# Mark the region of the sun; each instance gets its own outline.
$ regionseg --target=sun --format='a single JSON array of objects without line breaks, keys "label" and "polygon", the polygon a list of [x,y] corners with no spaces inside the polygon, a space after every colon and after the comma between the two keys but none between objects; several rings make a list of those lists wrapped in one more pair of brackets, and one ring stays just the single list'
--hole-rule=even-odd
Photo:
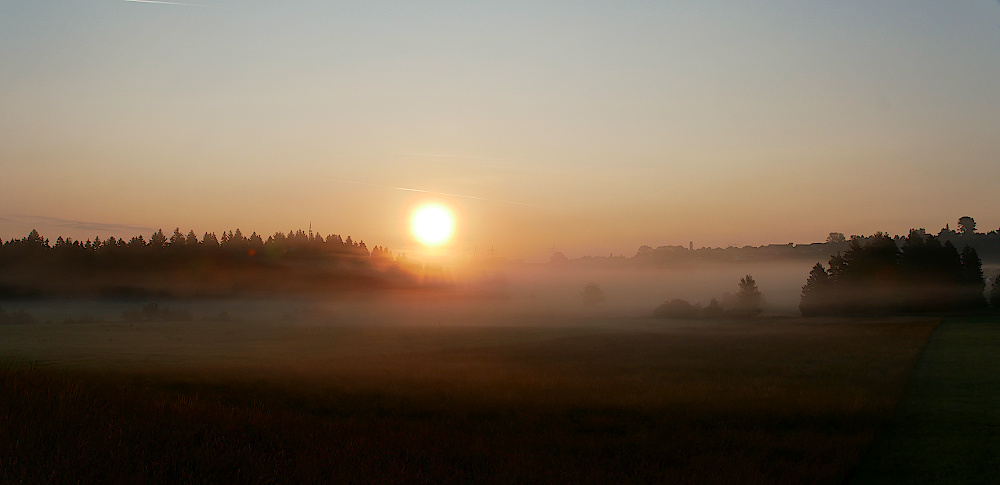
[{"label": "sun", "polygon": [[412,212],[410,220],[410,230],[414,237],[421,243],[427,246],[437,246],[447,243],[453,236],[455,229],[455,217],[453,213],[448,207],[438,203],[428,203],[419,206]]}]

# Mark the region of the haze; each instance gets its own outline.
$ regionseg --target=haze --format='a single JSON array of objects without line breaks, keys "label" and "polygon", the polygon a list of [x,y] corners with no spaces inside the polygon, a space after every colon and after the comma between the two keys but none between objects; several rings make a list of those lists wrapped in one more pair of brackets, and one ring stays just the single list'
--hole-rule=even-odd
[{"label": "haze", "polygon": [[983,231],[1000,226],[997,215],[980,211],[994,205],[1000,123],[1000,5],[992,1],[957,2],[901,1],[815,4],[798,2],[503,2],[467,4],[388,2],[358,4],[205,0],[196,6],[108,0],[71,2],[4,2],[0,9],[0,155],[0,238],[21,237],[35,226],[47,237],[126,237],[179,227],[201,233],[239,228],[265,235],[309,226],[407,252],[417,250],[407,227],[410,207],[431,195],[446,200],[458,214],[459,226],[449,250],[466,254],[493,248],[500,256],[540,261],[557,249],[571,256],[633,253],[641,244],[715,246],[822,241],[828,232],[898,234],[974,212]]}]

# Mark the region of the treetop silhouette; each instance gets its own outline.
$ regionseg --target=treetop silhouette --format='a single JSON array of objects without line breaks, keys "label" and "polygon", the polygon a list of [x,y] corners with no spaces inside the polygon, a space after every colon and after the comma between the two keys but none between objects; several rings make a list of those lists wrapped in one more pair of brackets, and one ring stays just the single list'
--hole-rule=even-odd
[{"label": "treetop silhouette", "polygon": [[960,254],[950,240],[941,243],[937,237],[928,235],[923,230],[911,230],[899,248],[894,239],[878,232],[863,243],[861,238],[853,238],[848,249],[831,257],[827,269],[818,262],[812,269],[802,290],[799,310],[806,316],[826,314],[884,314],[901,312],[952,311],[982,309],[985,305],[982,262],[975,248],[966,245]]},{"label": "treetop silhouette", "polygon": [[90,295],[129,296],[146,294],[163,295],[201,295],[267,291],[309,292],[350,289],[408,287],[414,285],[414,279],[398,265],[389,249],[379,246],[370,251],[365,243],[337,235],[323,236],[299,230],[285,234],[278,232],[265,240],[255,232],[248,237],[239,229],[223,232],[221,240],[210,231],[199,240],[192,230],[185,234],[176,227],[169,238],[162,230],[157,230],[146,240],[141,234],[127,241],[112,237],[102,241],[99,236],[82,242],[59,236],[53,246],[33,229],[27,237],[0,243],[0,296]]}]

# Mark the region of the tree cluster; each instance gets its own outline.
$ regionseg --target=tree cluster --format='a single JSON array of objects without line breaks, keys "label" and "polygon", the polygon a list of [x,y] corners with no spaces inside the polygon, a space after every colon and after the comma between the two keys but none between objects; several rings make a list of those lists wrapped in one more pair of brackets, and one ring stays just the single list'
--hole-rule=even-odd
[{"label": "tree cluster", "polygon": [[748,274],[740,279],[738,286],[738,292],[734,295],[729,295],[732,300],[724,307],[714,296],[704,308],[701,304],[694,304],[682,299],[672,299],[656,307],[653,312],[653,316],[659,318],[676,319],[716,318],[725,316],[743,318],[747,318],[759,315],[762,311],[763,297],[752,275]]},{"label": "tree cluster", "polygon": [[847,250],[831,256],[827,269],[819,262],[812,269],[801,294],[800,309],[803,315],[885,314],[904,312],[928,312],[978,310],[986,306],[982,262],[976,250],[966,245],[960,253],[949,239],[942,244],[938,237],[928,235],[921,230],[912,230],[899,247],[894,239],[880,232],[868,238],[853,237]]}]

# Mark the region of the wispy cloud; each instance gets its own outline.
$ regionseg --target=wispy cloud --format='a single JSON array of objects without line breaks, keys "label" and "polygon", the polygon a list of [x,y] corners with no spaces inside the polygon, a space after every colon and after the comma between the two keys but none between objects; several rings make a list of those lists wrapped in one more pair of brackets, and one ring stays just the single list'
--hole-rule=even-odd
[{"label": "wispy cloud", "polygon": [[135,233],[150,233],[159,229],[147,226],[128,224],[106,223],[98,222],[71,220],[42,216],[11,216],[7,218],[2,219],[7,222],[18,222],[22,224],[35,225],[44,227],[63,228],[85,231],[94,231],[104,233],[126,233],[130,234]]},{"label": "wispy cloud", "polygon": [[206,8],[211,8],[213,7],[208,5],[192,4],[188,3],[174,2],[158,0],[123,0],[129,2],[141,3],[162,4],[171,5],[188,6]]},{"label": "wispy cloud", "polygon": [[512,171],[556,174],[560,175],[566,172],[557,168],[548,168],[547,163],[532,163],[527,161],[514,159],[482,156],[473,156],[433,153],[402,153],[403,156],[426,159],[453,160],[464,162],[476,162],[477,168],[482,167],[487,167]]},{"label": "wispy cloud", "polygon": [[377,184],[362,182],[325,178],[327,180],[339,183],[376,187],[388,189],[404,191],[437,195],[448,197],[453,197],[477,200],[524,206],[534,206],[533,204],[511,201],[473,196],[432,191],[413,188],[399,187]]}]

